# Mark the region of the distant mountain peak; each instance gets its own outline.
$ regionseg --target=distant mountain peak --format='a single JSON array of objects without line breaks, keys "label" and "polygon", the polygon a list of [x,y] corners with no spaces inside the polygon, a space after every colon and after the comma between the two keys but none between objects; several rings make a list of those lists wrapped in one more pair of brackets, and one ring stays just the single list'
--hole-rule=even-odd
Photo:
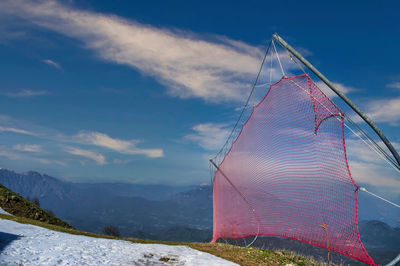
[{"label": "distant mountain peak", "polygon": [[42,174],[38,173],[40,172],[32,171],[29,171],[22,173],[23,175],[32,176],[37,176],[42,177]]},{"label": "distant mountain peak", "polygon": [[0,168],[0,171],[5,172],[9,172],[16,173],[14,171],[6,169],[7,168]]}]

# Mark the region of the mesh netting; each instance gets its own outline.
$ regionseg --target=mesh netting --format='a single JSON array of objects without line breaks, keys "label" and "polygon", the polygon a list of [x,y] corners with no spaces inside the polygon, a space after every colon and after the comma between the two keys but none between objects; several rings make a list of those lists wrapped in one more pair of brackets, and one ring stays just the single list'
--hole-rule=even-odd
[{"label": "mesh netting", "polygon": [[283,78],[272,86],[262,101],[256,106],[216,172],[213,187],[214,209],[213,242],[220,238],[240,238],[258,235],[267,235],[287,237],[332,250],[369,264],[375,264],[362,245],[358,231],[357,212],[358,188],[351,176],[347,162],[344,135],[342,111],[327,97],[319,89],[306,74],[297,77]]}]

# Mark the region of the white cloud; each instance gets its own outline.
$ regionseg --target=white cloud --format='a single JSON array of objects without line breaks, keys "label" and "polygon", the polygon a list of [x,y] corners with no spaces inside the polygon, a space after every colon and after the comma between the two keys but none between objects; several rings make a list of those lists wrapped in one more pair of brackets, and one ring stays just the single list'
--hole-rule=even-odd
[{"label": "white cloud", "polygon": [[43,152],[42,147],[40,145],[34,144],[17,144],[15,145],[14,145],[13,149],[16,150],[20,151],[29,152],[39,153]]},{"label": "white cloud", "polygon": [[[366,102],[363,106],[363,110],[367,115],[370,118],[375,122],[387,123],[392,126],[400,126],[400,97],[394,97],[389,99],[381,99],[365,101]],[[355,122],[360,123],[358,122],[363,122],[362,118],[356,114],[352,114],[351,119]]]},{"label": "white cloud", "polygon": [[393,126],[398,126],[400,121],[400,97],[395,98],[385,99],[374,100],[376,101],[370,101],[367,106],[367,113],[369,117],[373,120],[377,122],[381,122],[388,123]]},{"label": "white cloud", "polygon": [[357,161],[349,161],[349,164],[352,175],[356,183],[363,185],[367,184],[368,185],[378,187],[385,187],[389,189],[397,192],[400,188],[400,180],[393,175],[393,176],[387,173],[387,169],[382,165],[369,162],[369,163]]},{"label": "white cloud", "polygon": [[[42,158],[37,156],[37,152],[36,154],[28,153],[22,153],[16,152],[12,150],[5,146],[0,146],[0,156],[5,157],[11,160],[23,160],[31,162],[33,161],[38,162],[42,164],[52,165],[53,164],[57,164],[63,166],[67,166],[67,164],[63,161],[46,158]],[[19,149],[18,145],[17,145],[13,147],[14,150],[21,151],[29,151],[35,153],[35,148],[31,148],[31,150],[23,150]],[[24,147],[23,145],[20,147]]]},{"label": "white cloud", "polygon": [[[208,41],[194,34],[177,30],[158,28],[142,24],[111,15],[79,10],[67,6],[57,1],[39,1],[9,0],[0,2],[0,12],[25,19],[37,25],[79,40],[84,43],[87,48],[93,50],[101,59],[120,64],[125,64],[157,79],[169,88],[169,94],[183,98],[201,98],[207,101],[242,101],[257,73],[263,53],[263,49],[224,37],[214,36],[214,41]],[[281,59],[285,62],[287,56],[282,55]]]},{"label": "white cloud", "polygon": [[13,98],[24,98],[37,96],[49,94],[48,93],[47,91],[34,91],[26,89],[23,90],[19,91],[20,92],[15,92],[5,93],[6,96]]},{"label": "white cloud", "polygon": [[84,157],[92,160],[96,162],[97,164],[102,165],[107,164],[105,156],[99,153],[96,153],[92,151],[88,150],[81,149],[72,147],[66,147],[65,151],[71,154]]},{"label": "white cloud", "polygon": [[[362,140],[349,138],[345,140],[346,145],[347,149],[346,149],[348,157],[354,159],[352,160],[362,161],[367,163],[371,162],[371,163],[375,162],[380,159],[379,155],[378,155],[365,144]],[[379,146],[380,145],[382,144],[378,142]]]},{"label": "white cloud", "polygon": [[396,89],[400,89],[400,82],[394,82],[386,85],[388,86],[386,87]]},{"label": "white cloud", "polygon": [[231,127],[226,124],[208,123],[203,123],[201,124],[195,125],[192,129],[195,133],[186,135],[185,138],[192,141],[196,143],[204,149],[214,151],[220,149],[225,142],[229,135],[231,131]]},{"label": "white cloud", "polygon": [[76,140],[81,143],[94,145],[110,149],[118,152],[123,154],[140,155],[146,155],[147,157],[154,158],[163,157],[163,149],[144,149],[136,147],[139,142],[138,140],[123,140],[112,138],[107,135],[103,133],[97,132],[82,132],[75,136]]},{"label": "white cloud", "polygon": [[13,30],[8,30],[4,27],[0,27],[0,43],[5,44],[10,44],[8,43],[15,40],[19,40],[27,37],[27,33],[23,31],[19,31],[14,28]]},{"label": "white cloud", "polygon": [[38,134],[29,131],[17,128],[11,127],[6,127],[0,126],[0,132],[9,132],[14,133],[28,135],[35,136]]},{"label": "white cloud", "polygon": [[115,158],[113,161],[113,163],[118,164],[127,164],[133,161],[129,159],[123,159]]},{"label": "white cloud", "polygon": [[0,152],[0,156],[5,157],[12,160],[16,160],[21,159],[21,156],[18,154],[13,152],[7,151],[5,147],[1,147]]},{"label": "white cloud", "polygon": [[44,59],[43,61],[42,59],[42,62],[57,69],[62,70],[62,68],[60,64],[52,60],[48,59]]},{"label": "white cloud", "polygon": [[[321,81],[317,81],[316,84],[325,94],[327,96],[330,98],[338,97],[337,96],[337,94],[330,89],[325,83]],[[357,91],[359,90],[353,87],[347,86],[341,83],[335,82],[332,83],[343,93],[346,94]]]},{"label": "white cloud", "polygon": [[[349,160],[349,166],[353,177],[356,182],[361,184],[379,187],[385,187],[391,190],[396,190],[400,189],[400,180],[398,177],[398,173],[394,172],[390,165],[389,165],[384,161],[378,155],[359,139],[346,139],[346,149]],[[400,146],[399,143],[392,143],[396,148]],[[383,147],[383,143],[379,140],[378,144]]]},{"label": "white cloud", "polygon": [[57,164],[63,166],[67,166],[67,163],[64,162],[59,160],[53,160],[45,158],[32,158],[32,160],[36,161],[42,164],[50,165]]},{"label": "white cloud", "polygon": [[[35,126],[34,128],[39,130],[40,133],[34,132],[17,127],[11,126],[0,126],[0,132],[7,132],[32,136],[38,137],[52,142],[65,143],[69,145],[72,144],[77,144],[92,145],[109,149],[125,155],[143,155],[152,158],[156,158],[163,157],[164,155],[163,149],[156,148],[151,149],[136,147],[142,141],[138,140],[123,140],[111,137],[106,134],[98,132],[83,131],[73,136],[67,136],[49,128],[43,128]],[[20,151],[37,152],[42,151],[40,145],[27,145],[17,144],[12,149]],[[21,122],[15,121],[9,117],[0,115],[0,123],[11,124],[22,124]]]}]

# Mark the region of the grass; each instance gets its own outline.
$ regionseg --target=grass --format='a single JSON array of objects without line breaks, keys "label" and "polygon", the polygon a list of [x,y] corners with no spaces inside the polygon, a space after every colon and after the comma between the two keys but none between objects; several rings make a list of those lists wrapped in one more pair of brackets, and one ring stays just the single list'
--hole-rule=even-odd
[{"label": "grass", "polygon": [[[132,238],[123,238],[104,235],[100,235],[92,233],[80,231],[73,228],[69,228],[23,217],[0,214],[0,218],[14,221],[25,224],[30,224],[56,231],[77,235],[81,235],[91,237],[111,239],[130,241],[135,243],[152,244],[181,245],[185,245],[197,250],[209,253],[244,266],[257,265],[285,265],[290,264],[302,266],[307,266],[311,265],[318,266],[327,264],[318,262],[310,258],[300,256],[292,252],[284,251],[271,251],[253,248],[243,247],[220,243],[193,243],[179,242],[157,241]],[[163,261],[170,261],[169,257],[162,257]]]},{"label": "grass", "polygon": [[56,225],[67,228],[73,228],[69,224],[54,216],[53,214],[46,211],[37,206],[28,200],[22,197],[18,194],[12,191],[0,184],[0,207],[10,214],[17,216],[29,218],[35,220],[41,221],[46,223]]},{"label": "grass", "polygon": [[[253,248],[244,247],[220,243],[197,243],[177,242],[159,241],[131,238],[123,238],[106,235],[101,235],[77,230],[65,222],[18,195],[0,184],[0,206],[11,215],[0,214],[0,218],[14,221],[25,224],[30,224],[56,231],[71,234],[99,238],[122,240],[138,243],[149,244],[185,245],[197,250],[209,253],[244,266],[251,265],[297,265],[301,266],[318,265],[327,265],[308,258],[300,256],[292,252],[284,251],[271,251]],[[168,257],[162,257],[159,261],[168,262],[174,260]]]},{"label": "grass", "polygon": [[[310,258],[300,256],[292,252],[284,251],[271,251],[253,248],[244,247],[220,243],[197,243],[177,242],[159,241],[131,238],[123,238],[106,235],[101,235],[77,230],[60,219],[42,209],[31,202],[23,198],[0,184],[0,206],[11,215],[0,214],[0,218],[14,221],[25,224],[30,224],[56,231],[71,234],[99,238],[122,240],[138,243],[149,244],[185,245],[197,250],[209,253],[244,266],[251,265],[297,265],[301,266],[318,265],[326,265],[326,264],[318,262]],[[162,257],[159,261],[168,262],[174,260],[168,257]]]},{"label": "grass", "polygon": [[289,264],[302,266],[315,265],[326,265],[326,264],[318,262],[310,258],[303,257],[296,254],[292,252],[284,251],[272,251],[259,249],[255,248],[251,248],[236,246],[227,244],[217,243],[194,243],[193,245],[189,244],[188,246],[198,250],[206,252],[239,264],[244,266],[257,265],[285,265]]}]

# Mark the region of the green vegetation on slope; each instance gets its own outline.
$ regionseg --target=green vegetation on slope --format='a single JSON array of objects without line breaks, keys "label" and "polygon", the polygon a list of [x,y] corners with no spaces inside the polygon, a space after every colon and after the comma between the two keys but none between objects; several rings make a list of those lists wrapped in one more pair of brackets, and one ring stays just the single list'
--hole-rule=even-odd
[{"label": "green vegetation on slope", "polygon": [[0,213],[0,219],[7,219],[26,224],[30,224],[56,231],[72,234],[93,237],[130,241],[135,243],[154,244],[179,245],[185,245],[197,250],[209,253],[244,266],[257,265],[285,265],[290,264],[302,266],[312,265],[317,266],[326,264],[317,262],[312,259],[299,256],[294,253],[286,251],[271,251],[253,248],[249,248],[219,243],[198,243],[176,242],[159,241],[128,238],[120,238],[111,236],[101,235],[79,231],[70,227],[68,228],[23,217],[4,215]]},{"label": "green vegetation on slope", "polygon": [[9,213],[16,216],[23,217],[62,227],[69,228],[74,228],[68,224],[60,219],[42,209],[36,205],[0,184],[0,207]]}]

